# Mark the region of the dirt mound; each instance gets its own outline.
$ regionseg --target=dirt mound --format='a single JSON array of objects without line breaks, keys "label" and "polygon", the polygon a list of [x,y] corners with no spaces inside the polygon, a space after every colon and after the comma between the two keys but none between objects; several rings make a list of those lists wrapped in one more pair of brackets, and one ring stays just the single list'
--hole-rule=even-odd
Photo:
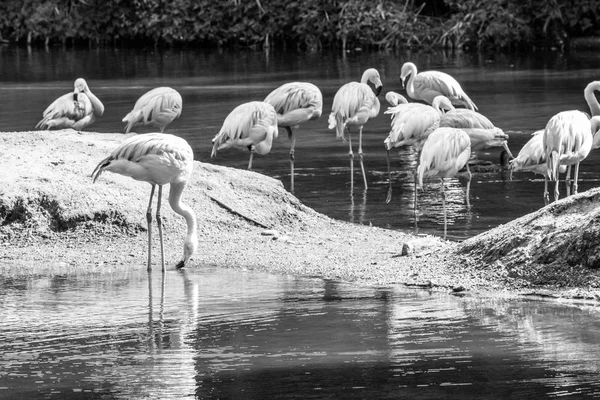
[{"label": "dirt mound", "polygon": [[580,194],[563,199],[539,210],[467,240],[458,246],[457,251],[494,268],[504,268],[508,276],[525,281],[532,285],[549,285],[589,287],[600,287],[600,212],[600,189],[596,188]]}]

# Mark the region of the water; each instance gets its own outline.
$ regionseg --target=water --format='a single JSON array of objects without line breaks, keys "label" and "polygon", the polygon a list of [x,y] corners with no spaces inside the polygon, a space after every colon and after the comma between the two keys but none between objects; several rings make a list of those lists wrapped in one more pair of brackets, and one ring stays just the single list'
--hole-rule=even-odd
[{"label": "water", "polygon": [[208,268],[203,270],[168,271],[165,282],[156,272],[149,280],[145,272],[120,272],[107,275],[87,274],[4,280],[0,302],[0,398],[154,398],[158,399],[205,398],[442,398],[538,398],[542,396],[585,395],[600,396],[600,309],[586,304],[563,304],[531,299],[510,300],[492,296],[453,296],[436,292],[390,288],[363,287],[332,281],[269,275],[238,270]]},{"label": "water", "polygon": [[[366,124],[364,136],[365,161],[370,189],[364,193],[360,173],[357,168],[355,194],[350,196],[348,149],[327,127],[327,119],[335,92],[343,83],[359,79],[364,69],[371,66],[380,70],[385,90],[404,92],[398,79],[402,63],[412,59],[420,69],[442,69],[458,79],[482,112],[510,135],[509,144],[515,155],[533,132],[544,127],[549,118],[557,112],[570,109],[588,110],[582,92],[589,81],[597,79],[598,53],[576,53],[566,56],[556,53],[529,54],[521,56],[448,54],[444,53],[369,53],[365,52],[305,54],[270,52],[178,50],[157,52],[153,49],[87,50],[31,49],[2,46],[0,52],[0,131],[20,131],[33,129],[47,105],[57,97],[71,90],[74,79],[79,76],[87,78],[90,87],[106,106],[105,114],[90,129],[101,132],[123,132],[124,125],[121,120],[141,94],[154,87],[168,85],[180,91],[184,99],[183,116],[169,127],[167,131],[185,137],[192,144],[197,160],[246,169],[249,152],[234,150],[223,151],[214,159],[210,159],[211,141],[229,112],[242,102],[263,99],[272,89],[285,82],[300,80],[314,82],[324,95],[324,116],[299,128],[296,155],[296,173],[295,194],[307,205],[334,218],[406,231],[415,232],[414,195],[411,173],[416,161],[411,149],[393,155],[394,198],[390,204],[385,204],[388,179],[383,141],[389,130],[389,116],[382,115]],[[470,207],[465,206],[466,178],[460,177],[449,182],[449,238],[461,240],[543,207],[543,180],[528,173],[518,173],[511,182],[506,173],[476,174],[471,186]],[[439,181],[431,180],[419,196],[418,232],[442,235],[443,223]],[[255,171],[280,179],[289,188],[288,138],[283,132],[269,155],[257,158],[254,164]],[[600,164],[596,151],[582,164],[580,174],[580,192],[597,186]],[[477,154],[480,159],[496,162],[499,158],[499,148]]]},{"label": "water", "polygon": [[[416,398],[532,398],[568,396],[600,396],[600,312],[595,304],[552,302],[525,298],[511,299],[487,294],[454,296],[438,292],[391,287],[373,287],[212,267],[187,271],[169,271],[164,282],[159,274],[149,277],[145,272],[59,273],[46,277],[0,278],[0,398],[158,398]],[[397,78],[402,62],[412,59],[422,69],[442,69],[455,75],[484,113],[511,135],[510,145],[514,153],[557,112],[568,109],[587,109],[581,92],[587,83],[596,79],[597,54],[536,54],[518,57],[434,54],[334,53],[303,55],[284,53],[127,50],[29,50],[0,46],[0,131],[32,130],[48,103],[71,89],[74,78],[83,75],[106,106],[106,114],[91,127],[98,132],[122,132],[121,120],[141,94],[154,87],[168,84],[183,93],[184,113],[168,130],[189,140],[198,160],[245,169],[248,153],[232,150],[210,159],[210,141],[229,111],[242,102],[263,98],[273,88],[286,81],[305,80],[318,84],[324,95],[324,117],[300,129],[296,155],[297,176],[295,194],[306,204],[335,218],[413,232],[411,169],[415,161],[413,152],[406,150],[394,157],[394,199],[390,205],[384,203],[387,189],[386,164],[382,143],[387,134],[389,121],[384,115],[370,122],[365,130],[365,157],[370,187],[364,194],[359,179],[354,197],[350,197],[347,149],[325,125],[335,90],[345,82],[357,79],[368,65],[380,70],[386,90],[402,91]],[[471,185],[470,209],[465,206],[465,182],[462,176],[449,182],[450,237],[460,240],[542,207],[542,180],[518,173],[512,182],[502,173],[477,174]],[[438,196],[439,184],[431,181],[420,195],[419,232],[440,234],[442,213]],[[282,135],[269,155],[255,160],[256,171],[281,179],[288,188],[287,139]],[[596,186],[599,164],[593,152],[581,167],[580,191]],[[499,150],[478,153],[479,159],[498,160]]]}]

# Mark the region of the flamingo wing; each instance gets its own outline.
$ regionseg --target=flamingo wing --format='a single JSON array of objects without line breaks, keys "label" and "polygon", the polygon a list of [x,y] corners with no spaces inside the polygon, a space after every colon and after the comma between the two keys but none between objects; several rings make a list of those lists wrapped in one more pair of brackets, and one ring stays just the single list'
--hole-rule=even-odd
[{"label": "flamingo wing", "polygon": [[296,126],[305,122],[319,118],[321,116],[323,103],[321,91],[313,84],[306,82],[292,82],[283,85],[275,89],[265,98],[264,102],[272,105],[277,113],[279,126]]},{"label": "flamingo wing", "polygon": [[43,113],[43,117],[36,126],[36,128],[47,129],[51,127],[70,127],[78,121],[84,118],[93,112],[93,108],[89,99],[84,93],[76,93],[70,92],[58,98],[47,107]]},{"label": "flamingo wing", "polygon": [[424,177],[429,176],[449,177],[455,175],[467,162],[471,153],[471,146],[469,137],[465,132],[459,129],[444,127],[446,128],[439,128],[432,132],[424,143],[417,172],[420,187],[422,187],[422,181]]},{"label": "flamingo wing", "polygon": [[182,138],[172,135],[157,133],[133,136],[125,141],[106,158],[100,162],[92,174],[95,182],[104,170],[128,176],[134,179],[160,185],[188,180],[193,164],[193,151],[187,142]]},{"label": "flamingo wing", "polygon": [[162,128],[166,126],[181,115],[182,109],[182,96],[175,90],[168,87],[161,87],[150,90],[140,97],[136,102],[132,111],[125,116],[122,121],[127,122],[126,133],[129,133],[132,128],[137,124],[146,125],[153,125]]},{"label": "flamingo wing", "polygon": [[243,147],[256,146],[256,152],[262,155],[267,154],[271,146],[269,142],[268,149],[264,146],[258,146],[263,141],[270,141],[278,136],[277,121],[277,115],[272,105],[266,103],[254,101],[240,105],[233,110],[226,118],[220,131],[212,140],[213,144],[212,157],[216,155],[218,150],[234,147],[243,148]]},{"label": "flamingo wing", "polygon": [[467,128],[494,129],[495,127],[493,123],[488,118],[481,114],[472,110],[459,108],[446,112],[442,117],[440,123],[440,127],[450,127],[462,129]]},{"label": "flamingo wing", "polygon": [[435,130],[439,125],[440,117],[439,113],[432,107],[417,103],[410,103],[406,104],[401,104],[395,107],[390,108],[384,113],[392,115],[391,128],[388,138],[384,142],[388,150],[394,147],[400,147],[406,145],[415,145],[420,146],[431,132]]},{"label": "flamingo wing", "polygon": [[470,106],[468,108],[477,109],[475,105],[463,90],[460,84],[450,75],[440,71],[425,71],[420,73],[415,77],[414,82],[415,92],[419,94],[420,98],[427,103],[432,104],[434,98],[439,95],[443,95],[447,97],[451,100],[460,100]]}]

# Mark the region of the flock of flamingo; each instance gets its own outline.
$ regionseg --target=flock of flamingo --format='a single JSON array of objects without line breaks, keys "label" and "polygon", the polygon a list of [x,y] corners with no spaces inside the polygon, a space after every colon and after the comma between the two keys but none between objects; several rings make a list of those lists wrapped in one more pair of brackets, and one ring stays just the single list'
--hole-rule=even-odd
[{"label": "flock of flamingo", "polygon": [[[514,158],[507,145],[508,135],[477,111],[477,107],[452,76],[440,71],[417,72],[415,64],[408,62],[402,66],[400,78],[408,96],[420,102],[410,102],[398,93],[388,92],[385,97],[390,106],[384,113],[391,115],[391,129],[383,144],[387,150],[389,186],[386,202],[390,202],[392,194],[389,150],[411,145],[419,154],[414,184],[422,189],[424,177],[440,177],[444,215],[444,233],[447,225],[444,186],[444,179],[455,176],[464,167],[468,173],[467,202],[471,173],[467,164],[472,152],[490,147],[503,147],[502,156],[510,162],[510,171],[529,171],[543,175],[545,179],[544,200],[549,203],[548,181],[555,181],[554,200],[559,198],[559,173],[566,173],[567,195],[577,192],[579,163],[595,148],[600,147],[600,135],[596,135],[600,122],[600,107],[594,92],[600,89],[600,81],[590,82],[583,92],[592,116],[578,110],[564,111],[552,116],[544,129],[536,132]],[[159,234],[162,272],[165,271],[163,236],[160,211],[163,185],[170,184],[169,202],[173,210],[185,219],[187,226],[183,258],[175,267],[184,268],[197,248],[196,216],[192,208],[181,201],[183,191],[193,171],[193,150],[183,138],[163,133],[170,123],[182,114],[182,96],[175,90],[164,86],[147,92],[135,104],[134,109],[123,118],[126,132],[139,125],[147,125],[159,128],[161,132],[131,136],[96,166],[92,174],[94,183],[105,170],[152,184],[150,198],[146,212],[148,228],[148,256],[147,269],[151,271],[152,205],[155,190],[158,185],[158,197],[155,215]],[[313,83],[291,82],[276,88],[262,101],[252,101],[240,105],[231,111],[213,140],[212,157],[216,156],[218,151],[233,147],[246,148],[250,151],[248,169],[252,168],[253,154],[268,155],[281,127],[285,128],[291,141],[289,154],[291,183],[293,189],[296,131],[301,124],[319,118],[322,113],[323,100],[321,91]],[[348,142],[350,160],[351,192],[354,188],[354,156],[350,129],[358,129],[358,154],[365,190],[368,186],[363,160],[362,139],[363,127],[380,113],[379,95],[383,86],[379,72],[371,67],[364,72],[360,81],[346,83],[336,92],[328,120],[329,129],[335,129],[337,138]],[[45,129],[53,128],[83,130],[104,113],[104,105],[90,90],[85,80],[80,78],[75,81],[74,92],[59,97],[46,110],[36,128]],[[572,180],[569,174],[573,165],[574,171]]]}]

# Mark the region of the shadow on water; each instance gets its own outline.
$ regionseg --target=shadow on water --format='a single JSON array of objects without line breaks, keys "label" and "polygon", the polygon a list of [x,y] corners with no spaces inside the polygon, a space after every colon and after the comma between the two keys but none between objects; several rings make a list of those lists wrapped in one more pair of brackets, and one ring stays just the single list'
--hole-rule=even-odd
[{"label": "shadow on water", "polygon": [[545,396],[600,394],[599,351],[593,351],[600,339],[599,310],[593,306],[487,296],[453,296],[436,292],[385,287],[360,287],[336,281],[275,276],[237,270],[206,268],[149,274],[141,271],[122,274],[4,280],[2,284],[0,344],[0,397],[5,398],[140,398],[324,398],[345,396],[351,398],[443,398],[527,398]]},{"label": "shadow on water", "polygon": [[[196,160],[245,169],[249,158],[247,151],[227,150],[210,159],[211,141],[229,112],[242,102],[262,99],[275,87],[288,81],[311,81],[321,89],[324,100],[322,117],[297,129],[295,195],[307,205],[333,218],[412,232],[415,225],[412,174],[415,157],[408,149],[393,155],[394,198],[390,204],[385,204],[388,183],[386,157],[383,142],[389,131],[390,117],[382,113],[365,126],[363,136],[364,159],[369,185],[367,198],[363,193],[362,176],[357,168],[354,196],[349,196],[348,145],[336,139],[333,131],[327,129],[327,120],[335,92],[343,83],[359,79],[364,69],[374,67],[380,71],[385,89],[404,93],[399,80],[401,64],[411,59],[421,70],[436,69],[450,73],[459,81],[484,115],[510,135],[509,145],[515,155],[533,132],[544,127],[549,118],[557,112],[572,109],[587,110],[582,90],[590,81],[598,79],[597,68],[599,55],[592,53],[543,53],[516,55],[435,52],[421,53],[350,52],[341,56],[338,52],[298,53],[236,51],[97,49],[92,50],[52,49],[48,51],[7,46],[0,48],[0,131],[25,131],[33,128],[50,101],[71,90],[75,77],[86,76],[91,88],[106,106],[105,114],[90,128],[99,132],[123,132],[124,126],[121,120],[130,110],[138,97],[151,88],[164,85],[176,88],[184,96],[182,117],[168,127],[168,131],[186,138],[193,146]],[[476,174],[471,186],[471,210],[461,207],[459,184],[465,188],[465,179],[452,180],[453,196],[448,234],[450,239],[461,240],[543,207],[543,183],[526,173],[516,174],[513,182],[502,173]],[[443,231],[443,215],[435,180],[426,181],[423,193],[419,193],[418,232],[441,235]],[[289,188],[289,139],[283,134],[276,140],[270,155],[256,158],[254,165],[256,171],[281,180]],[[600,164],[598,152],[593,152],[581,165],[581,191],[597,186]],[[500,149],[489,149],[476,155],[480,159],[498,163]],[[149,132],[152,128],[138,128],[139,133]]]}]

